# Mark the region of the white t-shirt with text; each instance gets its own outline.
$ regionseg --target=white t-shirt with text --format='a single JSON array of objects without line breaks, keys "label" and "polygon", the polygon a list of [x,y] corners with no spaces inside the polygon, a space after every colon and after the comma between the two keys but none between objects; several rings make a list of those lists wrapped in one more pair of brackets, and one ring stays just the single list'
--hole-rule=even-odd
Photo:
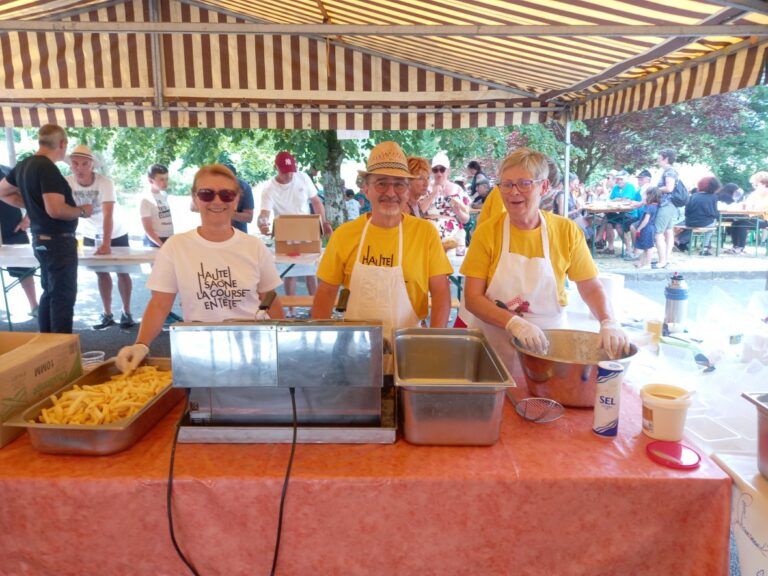
[{"label": "white t-shirt with text", "polygon": [[163,192],[154,193],[150,190],[145,193],[140,202],[139,209],[141,218],[151,217],[153,230],[159,237],[164,238],[172,236],[174,232],[171,210],[168,201],[167,194]]},{"label": "white t-shirt with text", "polygon": [[235,229],[233,237],[223,242],[211,242],[200,236],[196,229],[170,237],[161,247],[146,285],[149,289],[167,293],[179,293],[183,317],[186,322],[218,322],[232,319],[241,320],[254,320],[260,303],[259,294],[275,289],[283,283],[275,266],[273,255],[260,239]]},{"label": "white t-shirt with text", "polygon": [[103,222],[104,218],[103,203],[108,202],[114,202],[113,215],[113,224],[111,239],[121,237],[129,232],[123,221],[116,200],[116,196],[112,181],[108,178],[100,174],[94,174],[94,181],[91,185],[83,186],[78,183],[76,177],[72,175],[65,177],[72,189],[74,200],[79,207],[88,204],[93,204],[93,212],[90,218],[79,218],[77,231],[85,237],[95,239],[97,234],[103,233]]}]

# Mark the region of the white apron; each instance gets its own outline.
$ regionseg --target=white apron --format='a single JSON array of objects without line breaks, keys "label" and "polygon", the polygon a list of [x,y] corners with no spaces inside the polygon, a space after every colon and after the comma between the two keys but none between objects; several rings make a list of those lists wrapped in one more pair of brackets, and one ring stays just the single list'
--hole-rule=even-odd
[{"label": "white apron", "polygon": [[[545,218],[539,213],[543,258],[529,258],[509,251],[509,235],[510,223],[508,217],[504,222],[502,245],[502,250],[497,267],[485,294],[491,301],[500,300],[514,309],[515,305],[513,301],[528,301],[530,312],[523,312],[522,317],[543,329],[551,329],[564,327],[566,323],[566,316],[563,308],[559,303],[556,280],[550,257],[550,250]],[[510,342],[511,336],[506,330],[484,322],[467,311],[463,296],[458,316],[471,328],[480,329],[498,354],[517,383],[522,386],[524,379],[515,348]]]},{"label": "white apron", "polygon": [[363,230],[351,275],[349,288],[350,292],[345,318],[352,320],[379,320],[384,326],[383,336],[391,341],[392,329],[419,326],[420,321],[414,310],[406,289],[402,265],[403,259],[403,224],[399,223],[399,233],[397,266],[386,267],[364,264],[360,261],[365,239],[370,222],[369,218]]}]

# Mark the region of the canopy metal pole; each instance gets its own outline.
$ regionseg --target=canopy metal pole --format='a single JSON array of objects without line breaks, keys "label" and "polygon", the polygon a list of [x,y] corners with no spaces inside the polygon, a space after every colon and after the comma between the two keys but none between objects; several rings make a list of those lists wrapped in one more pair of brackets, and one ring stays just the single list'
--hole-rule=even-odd
[{"label": "canopy metal pole", "polygon": [[16,32],[125,33],[190,34],[306,35],[343,36],[383,36],[482,37],[565,37],[570,38],[583,36],[596,37],[635,37],[640,36],[701,38],[711,36],[763,37],[768,36],[768,27],[762,24],[682,24],[650,26],[646,25],[574,25],[570,24],[538,25],[420,25],[332,24],[312,23],[308,24],[276,23],[262,24],[207,22],[163,22],[159,21],[141,22],[44,20],[0,20],[0,31]]},{"label": "canopy metal pole", "polygon": [[572,123],[571,118],[570,107],[566,111],[565,142],[564,173],[563,179],[564,205],[565,216],[567,216],[568,206],[568,194],[570,187],[570,164],[571,142],[571,127]]},{"label": "canopy metal pole", "polygon": [[10,167],[15,166],[16,162],[16,157],[15,146],[13,136],[13,127],[6,127],[5,130],[6,144],[7,148],[8,162]]},{"label": "canopy metal pole", "polygon": [[[162,63],[160,51],[161,49],[160,41],[157,33],[152,33],[150,38],[152,69],[154,89],[154,105],[158,108],[162,108],[164,103],[163,98],[164,77],[162,69]],[[149,8],[150,10],[150,18],[154,24],[158,20],[158,13],[157,0],[150,0]]]}]

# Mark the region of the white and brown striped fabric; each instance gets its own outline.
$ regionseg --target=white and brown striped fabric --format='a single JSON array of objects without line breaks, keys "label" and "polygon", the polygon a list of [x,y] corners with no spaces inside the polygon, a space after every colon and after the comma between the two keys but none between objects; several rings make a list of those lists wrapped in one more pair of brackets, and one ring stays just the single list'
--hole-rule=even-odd
[{"label": "white and brown striped fabric", "polygon": [[[0,5],[0,84],[0,126],[37,126],[51,121],[68,126],[140,126],[248,128],[381,129],[461,128],[530,123],[565,117],[564,108],[572,109],[572,117],[586,119],[648,108],[757,84],[765,79],[765,35],[751,40],[735,35],[700,37],[664,37],[610,34],[611,25],[658,27],[668,25],[757,25],[768,28],[768,12],[713,0],[688,0],[683,4],[659,0],[574,0],[543,3],[482,0],[400,0],[297,0],[223,1],[163,0],[18,0]],[[605,36],[387,35],[381,28],[390,25],[500,25],[593,26]],[[379,25],[376,33],[332,37],[254,33],[258,23],[290,25],[318,23]],[[98,31],[18,31],[12,25],[43,20],[71,23],[100,23]],[[154,22],[167,25],[154,43],[150,32],[114,32],[118,24]],[[248,33],[217,33],[217,25],[249,25]],[[175,24],[199,24],[193,33],[172,30]]]}]

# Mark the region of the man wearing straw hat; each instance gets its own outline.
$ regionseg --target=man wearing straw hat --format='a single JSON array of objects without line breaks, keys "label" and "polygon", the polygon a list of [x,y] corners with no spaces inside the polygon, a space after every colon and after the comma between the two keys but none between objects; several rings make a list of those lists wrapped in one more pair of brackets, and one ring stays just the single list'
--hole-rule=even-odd
[{"label": "man wearing straw hat", "polygon": [[[109,178],[94,171],[96,167],[96,159],[88,146],[79,143],[70,153],[69,160],[73,174],[67,177],[77,204],[93,204],[93,213],[88,217],[81,217],[79,227],[86,247],[95,247],[95,255],[111,255],[111,247],[129,247],[128,230],[119,216],[113,184]],[[110,272],[96,272],[103,309],[99,323],[92,327],[98,331],[116,324],[112,312],[112,302],[113,284]],[[130,305],[132,289],[132,280],[128,272],[117,272],[118,288],[122,302],[122,313],[120,319],[120,328],[127,329],[134,326]],[[102,241],[96,242],[100,235]]]},{"label": "man wearing straw hat", "polygon": [[363,179],[362,189],[371,204],[371,212],[340,226],[331,237],[317,271],[319,286],[313,302],[312,318],[329,318],[340,284],[351,290],[345,319],[376,320],[383,322],[386,338],[393,329],[418,326],[427,317],[430,295],[432,300],[430,323],[431,327],[446,327],[450,310],[450,292],[448,276],[453,271],[436,230],[430,222],[404,214],[402,210],[408,198],[410,180],[415,177],[408,171],[406,156],[395,142],[381,142],[372,149],[366,171],[358,171]]}]

